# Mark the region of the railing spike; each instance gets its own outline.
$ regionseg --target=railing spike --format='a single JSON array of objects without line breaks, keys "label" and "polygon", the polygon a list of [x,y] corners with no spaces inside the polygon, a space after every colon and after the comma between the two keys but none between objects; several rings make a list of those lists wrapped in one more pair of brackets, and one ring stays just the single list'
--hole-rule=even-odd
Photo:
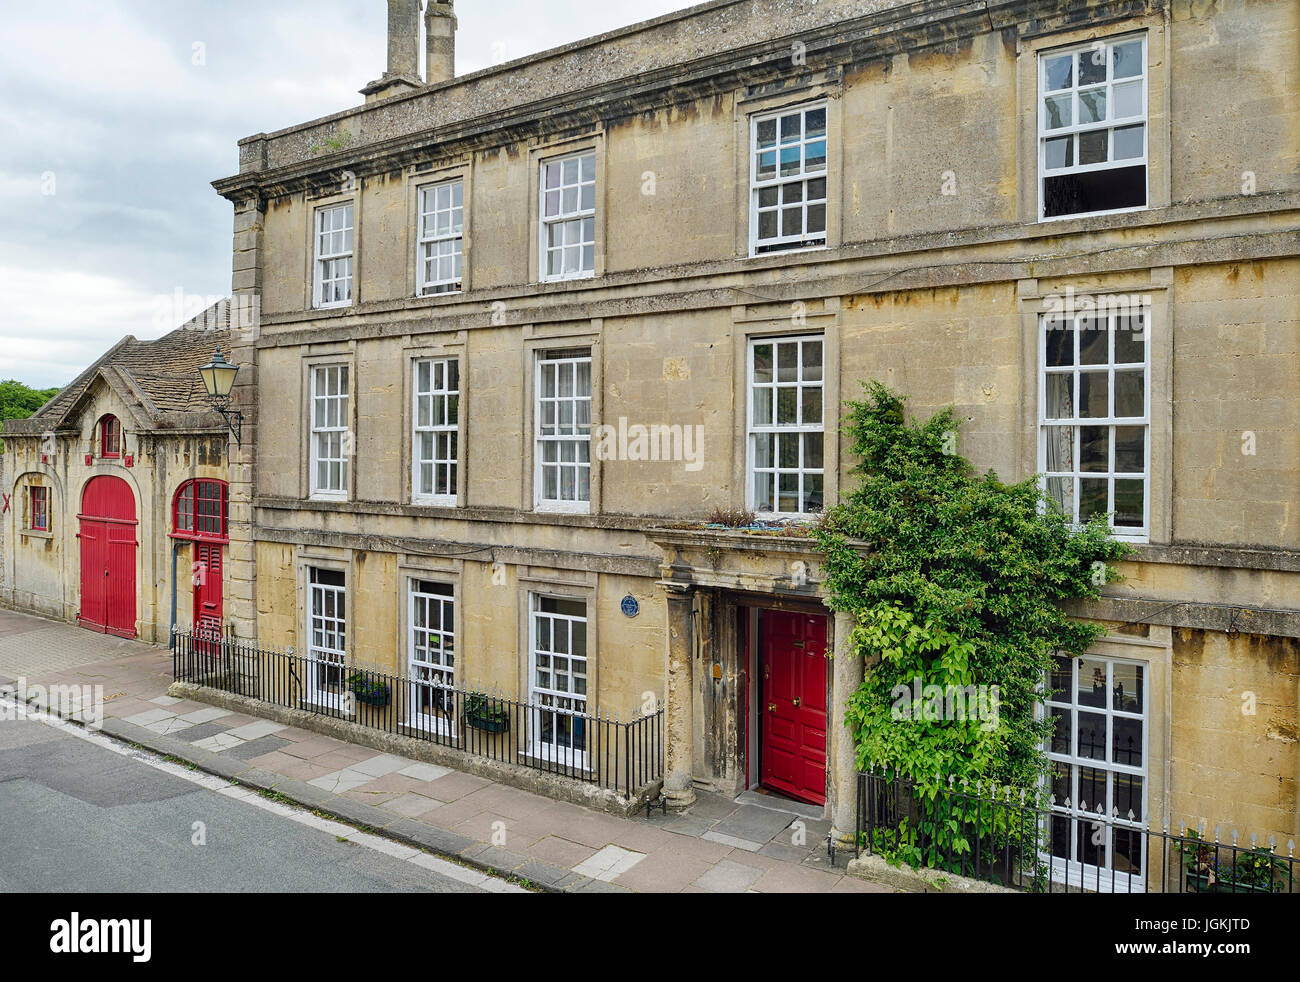
[{"label": "railing spike", "polygon": [[1292,840],[1288,840],[1288,852],[1289,856],[1294,856],[1295,846],[1294,839],[1290,839]]},{"label": "railing spike", "polygon": [[1221,841],[1220,836],[1220,826],[1216,825],[1214,829],[1214,841],[1217,845]]},{"label": "railing spike", "polygon": [[1234,828],[1232,831],[1232,842],[1234,849],[1237,845],[1239,836],[1238,830]]}]

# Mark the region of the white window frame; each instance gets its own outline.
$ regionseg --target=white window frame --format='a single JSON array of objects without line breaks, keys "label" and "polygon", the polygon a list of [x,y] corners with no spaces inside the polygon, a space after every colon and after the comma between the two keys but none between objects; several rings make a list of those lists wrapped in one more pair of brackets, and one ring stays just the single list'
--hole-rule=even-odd
[{"label": "white window frame", "polygon": [[[329,568],[307,567],[308,602],[307,607],[307,662],[302,699],[308,704],[340,712],[353,709],[348,697],[347,634],[347,597],[346,574]],[[336,573],[344,577],[343,586],[314,582],[317,572]],[[327,672],[339,672],[338,692],[330,691]],[[325,613],[330,597],[334,600],[334,615]],[[323,640],[317,643],[318,627]]]},{"label": "white window frame", "polygon": [[[527,755],[535,759],[544,760],[567,768],[588,771],[593,732],[589,713],[591,665],[594,655],[587,643],[590,639],[589,624],[590,607],[585,599],[544,593],[529,593],[529,727]],[[551,742],[544,742],[541,737],[542,719],[547,715],[554,717],[552,734],[560,717],[567,716],[574,720],[581,719],[584,730],[584,749],[578,750]],[[578,674],[583,679],[585,690],[582,694],[554,688],[554,624],[565,623],[569,641],[569,652],[557,655],[567,660],[567,676],[571,680]],[[547,599],[582,604],[586,612],[583,617],[542,611],[541,602]],[[538,627],[539,617],[551,622],[551,647],[543,651],[539,648]],[[571,642],[575,625],[580,625],[583,633],[585,655],[574,657]],[[538,670],[550,672],[552,686],[539,685]],[[575,705],[570,708],[557,708],[553,700],[571,700]],[[548,664],[544,669],[538,665],[539,657],[548,658]],[[575,672],[575,661],[582,661],[582,673]]]},{"label": "white window frame", "polygon": [[[542,282],[554,282],[595,277],[596,258],[597,158],[594,148],[571,154],[544,159],[539,162],[539,277]],[[574,248],[578,249],[579,269],[563,272],[563,251]],[[550,229],[557,226],[563,228],[564,244],[553,248],[550,243]],[[561,273],[548,273],[550,254],[557,251],[561,253]],[[577,182],[566,181],[563,176],[565,164],[576,161]],[[550,167],[558,168],[559,184],[554,187],[547,187],[547,172]],[[576,198],[575,208],[564,208],[565,192],[573,191]],[[548,215],[548,191],[557,201],[555,214]],[[583,205],[584,192],[590,188],[591,206]],[[587,178],[583,174],[586,161],[590,161],[591,177]],[[576,225],[578,238],[571,240],[567,237]],[[590,250],[592,266],[587,267],[585,257]]]},{"label": "white window frame", "polygon": [[[1037,98],[1038,218],[1041,223],[1075,218],[1136,212],[1149,209],[1151,200],[1149,94],[1149,55],[1147,34],[1144,32],[1039,52],[1037,71]],[[1047,217],[1046,181],[1052,177],[1140,166],[1144,167],[1146,190],[1145,201],[1142,205],[1095,211],[1083,211]],[[1098,50],[1098,44],[1105,44],[1106,81],[1082,86],[1085,91],[1102,90],[1106,93],[1107,119],[1103,122],[1079,123],[1080,89],[1078,71],[1078,55]],[[1142,51],[1142,71],[1140,75],[1114,80],[1114,47],[1140,40]],[[1142,93],[1142,110],[1139,116],[1112,117],[1115,84],[1138,83]],[[1079,164],[1079,133],[1105,131],[1107,135],[1107,158],[1104,163]],[[1119,160],[1115,158],[1115,130],[1141,124],[1143,128],[1142,156]],[[1047,89],[1047,63],[1066,55],[1074,56],[1070,88],[1054,90]],[[1047,100],[1069,93],[1071,106],[1071,125],[1052,129],[1047,128]],[[1072,164],[1049,170],[1047,164],[1047,141],[1070,135],[1072,142]]]},{"label": "white window frame", "polygon": [[[460,456],[459,410],[460,398],[460,375],[458,358],[419,359],[413,363],[412,398],[411,486],[413,503],[443,507],[456,507]],[[426,466],[432,467],[432,487],[437,488],[440,474],[447,478],[448,492],[424,491],[421,471]],[[424,457],[421,445],[426,433],[432,441],[433,457]],[[428,366],[429,389],[422,389],[420,379],[422,366]],[[427,401],[429,405],[428,423],[423,423],[422,402]],[[453,389],[449,384],[453,365],[456,372],[456,385]],[[435,423],[439,406],[442,410],[443,423]],[[443,386],[435,387],[440,368]],[[454,408],[455,421],[450,422]]]},{"label": "white window frame", "polygon": [[[408,580],[407,663],[410,692],[408,725],[426,733],[431,732],[450,737],[456,736],[456,630],[455,625],[456,603],[454,587],[450,584],[420,576],[410,576]],[[445,715],[431,715],[420,709],[420,692],[426,690],[440,689],[444,694]],[[437,606],[440,624],[452,623],[450,631],[444,626],[434,632],[430,630],[427,612]],[[426,636],[435,632],[439,638],[437,647],[428,642],[423,646],[418,642],[422,631]],[[420,589],[422,584],[435,585],[448,591],[433,593]],[[423,604],[426,610],[424,627],[418,624],[417,610]],[[417,652],[423,647],[431,657],[427,660],[417,659]],[[427,673],[429,681],[423,679]]]},{"label": "white window frame", "polygon": [[[1076,527],[1083,525],[1079,520],[1082,481],[1106,479],[1107,483],[1107,514],[1112,533],[1116,538],[1139,543],[1149,542],[1151,497],[1151,311],[1147,308],[1138,311],[1088,311],[1042,314],[1039,319],[1038,372],[1038,468],[1040,486],[1046,494],[1053,479],[1072,480],[1073,505],[1066,518]],[[1114,526],[1116,480],[1139,480],[1143,481],[1143,514],[1141,527]],[[1141,367],[1143,384],[1143,414],[1138,417],[1114,416],[1116,371],[1132,371]],[[1116,429],[1121,427],[1143,429],[1143,473],[1116,471]],[[1102,417],[1079,416],[1080,375],[1091,373],[1107,376],[1108,415]],[[1142,318],[1144,359],[1142,363],[1115,361],[1115,344],[1117,333],[1124,318]],[[1084,328],[1080,324],[1100,317],[1107,318],[1107,362],[1079,365]],[[1085,472],[1081,468],[1082,428],[1107,427],[1107,470]],[[1052,324],[1070,322],[1074,334],[1072,366],[1047,367],[1047,343]],[[1071,376],[1072,415],[1068,417],[1048,417],[1047,379],[1049,375]],[[1048,438],[1050,430],[1071,428],[1070,443],[1071,467],[1068,471],[1048,468]]]},{"label": "white window frame", "polygon": [[[536,511],[578,514],[590,514],[591,502],[592,368],[591,352],[581,355],[542,351],[536,355],[534,382],[534,502]],[[553,410],[554,428],[558,430],[564,403],[570,404],[574,430],[586,426],[586,434],[546,434],[545,411],[548,404]],[[559,378],[563,368],[568,368],[573,378],[574,395],[560,396]],[[546,366],[554,366],[556,370],[555,396],[546,396],[543,381]],[[545,477],[548,469],[556,469],[556,490],[562,497],[550,498],[545,497]],[[574,499],[562,498],[564,470],[574,469]],[[577,394],[579,367],[587,366],[588,389],[585,396]],[[584,469],[587,476],[587,494],[586,499],[577,497]],[[555,462],[547,462],[546,447],[557,446]],[[573,448],[574,461],[563,460],[566,445]],[[581,422],[583,405],[586,409],[586,423]]]},{"label": "white window frame", "polygon": [[[350,477],[349,456],[349,445],[351,385],[350,366],[345,364],[330,364],[310,366],[309,435],[309,466],[310,496],[317,499],[343,500],[347,497]],[[341,487],[323,486],[319,480],[319,466],[323,463],[340,465]],[[322,440],[332,442],[336,434],[338,441],[338,455],[321,453],[323,449],[332,451],[333,447],[322,447]],[[328,381],[332,374],[338,379],[336,392],[331,392]],[[323,409],[325,425],[318,425],[318,409]],[[322,393],[319,388],[323,377],[326,381],[326,391]],[[332,404],[336,412],[329,412]],[[337,422],[329,422],[333,416]]]},{"label": "white window frame", "polygon": [[[1132,829],[1140,846],[1140,869],[1135,873],[1116,872],[1111,866],[1103,867],[1080,860],[1057,857],[1050,851],[1040,853],[1040,861],[1049,864],[1052,881],[1085,890],[1121,893],[1144,893],[1149,869],[1149,841],[1142,831],[1146,826],[1150,796],[1150,771],[1149,766],[1151,669],[1149,663],[1137,660],[1087,654],[1070,658],[1070,687],[1067,693],[1059,694],[1049,692],[1044,710],[1050,718],[1053,707],[1069,711],[1070,752],[1062,753],[1051,750],[1051,736],[1047,738],[1046,749],[1050,762],[1067,767],[1070,781],[1069,804],[1053,800],[1047,832],[1049,845],[1052,841],[1051,817],[1066,817],[1070,822],[1072,853],[1076,853],[1080,834],[1094,835],[1098,830],[1098,802],[1081,802],[1078,787],[1078,768],[1106,772],[1107,801],[1102,804],[1106,833],[1105,849],[1108,863],[1113,864],[1115,828]],[[1116,718],[1141,721],[1142,730],[1142,766],[1112,763],[1114,723]],[[1140,713],[1113,709],[1115,665],[1135,666],[1142,671],[1142,707]],[[1078,711],[1106,716],[1106,760],[1099,760],[1078,755]],[[1081,665],[1085,661],[1105,663],[1106,668],[1105,707],[1086,706],[1076,702]],[[1138,777],[1142,782],[1141,813],[1131,820],[1125,815],[1113,814],[1116,776]]]},{"label": "white window frame", "polygon": [[[462,177],[420,187],[417,198],[417,295],[422,297],[451,295],[463,290],[464,185]],[[437,275],[443,263],[451,264],[451,275]],[[443,232],[437,229],[445,215],[447,224]],[[445,207],[440,201],[444,191],[447,199]],[[429,276],[431,263],[436,275]]]},{"label": "white window frame", "polygon": [[[317,208],[314,220],[313,306],[317,309],[330,309],[351,306],[353,301],[355,233],[353,201]],[[345,284],[344,299],[325,299],[326,287],[340,283]],[[341,223],[335,224],[335,218],[341,218]]]},{"label": "white window frame", "polygon": [[[753,115],[750,119],[750,226],[750,258],[784,253],[826,250],[829,242],[829,200],[830,118],[828,102],[821,101]],[[802,208],[801,232],[796,235],[781,235],[760,241],[760,214],[768,212],[776,213],[779,232],[783,224],[785,187],[799,185]],[[782,147],[799,147],[800,169],[797,174],[781,175],[780,156]],[[781,133],[782,119],[796,115],[800,116],[800,137],[798,141],[783,143]],[[820,242],[815,242],[816,234],[807,232],[809,205],[823,208],[823,228]],[[809,113],[821,111],[826,117],[826,131],[819,137],[807,138],[807,117]],[[770,151],[760,150],[759,131],[761,124],[772,121],[776,122],[776,142]],[[808,169],[807,150],[810,144],[822,143],[825,148],[825,163],[819,168]],[[768,153],[775,154],[777,174],[770,178],[761,178],[759,174],[759,160]],[[809,182],[820,180],[826,184],[824,198],[808,200]],[[777,188],[778,203],[774,206],[760,205],[762,191]]]},{"label": "white window frame", "polygon": [[[822,511],[826,509],[826,439],[825,418],[826,380],[826,342],[824,334],[752,337],[748,342],[746,376],[746,503],[763,519],[805,518],[822,513],[803,510],[805,476],[822,476]],[[798,344],[797,382],[779,382],[778,348],[779,344]],[[797,474],[801,511],[780,511],[780,476],[791,473]],[[776,422],[779,389],[794,389],[799,423],[782,425]],[[799,466],[793,469],[780,467],[777,440],[785,434],[798,434]],[[818,342],[822,348],[821,380],[804,380],[804,345],[808,342]],[[755,379],[755,353],[757,348],[766,345],[773,347],[773,382],[759,384]],[[803,423],[803,389],[815,387],[821,388],[821,421],[817,423]],[[822,467],[805,467],[805,441],[802,434],[822,434]],[[757,478],[760,471],[773,474],[773,510],[761,509],[757,500]],[[758,388],[772,391],[772,423],[764,424],[755,422],[755,401]],[[759,438],[773,435],[772,467],[759,468],[757,464]]]}]

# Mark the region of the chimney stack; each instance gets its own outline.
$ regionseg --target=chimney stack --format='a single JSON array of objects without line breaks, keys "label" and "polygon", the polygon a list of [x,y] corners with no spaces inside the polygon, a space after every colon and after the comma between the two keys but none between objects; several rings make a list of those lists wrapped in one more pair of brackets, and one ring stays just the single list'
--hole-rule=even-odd
[{"label": "chimney stack", "polygon": [[420,16],[420,0],[388,0],[388,75],[419,78]]},{"label": "chimney stack", "polygon": [[428,0],[425,16],[426,51],[426,83],[432,85],[448,81],[455,77],[455,36],[457,21],[454,11],[454,0]]},{"label": "chimney stack", "polygon": [[420,34],[420,0],[387,0],[388,12],[388,60],[387,71],[378,79],[366,85],[361,91],[368,103],[419,88],[422,83],[419,70]]}]

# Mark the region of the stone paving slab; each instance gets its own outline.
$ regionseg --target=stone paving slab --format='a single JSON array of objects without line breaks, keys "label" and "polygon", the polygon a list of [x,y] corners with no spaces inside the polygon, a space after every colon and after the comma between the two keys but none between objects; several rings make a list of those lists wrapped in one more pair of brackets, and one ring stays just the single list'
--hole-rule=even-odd
[{"label": "stone paving slab", "polygon": [[[566,892],[890,892],[888,887],[847,876],[842,866],[831,868],[823,845],[829,824],[753,800],[739,801],[703,793],[686,813],[619,818],[442,767],[166,694],[171,678],[170,652],[135,642],[106,642],[103,635],[0,610],[0,676],[25,677],[31,682],[104,685],[104,733],[180,759],[236,784],[227,787],[230,794],[274,793],[350,823],[383,832],[383,848],[404,854],[420,848],[484,869],[510,870],[542,889]],[[47,647],[24,657],[23,644],[36,639]]]}]

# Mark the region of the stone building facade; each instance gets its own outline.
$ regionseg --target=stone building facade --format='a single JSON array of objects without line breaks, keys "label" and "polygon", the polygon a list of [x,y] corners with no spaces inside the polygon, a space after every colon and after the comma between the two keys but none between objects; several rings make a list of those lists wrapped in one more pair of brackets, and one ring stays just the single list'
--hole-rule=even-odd
[{"label": "stone building facade", "polygon": [[1103,601],[1076,612],[1106,624],[1106,638],[1062,680],[1060,763],[1072,797],[1175,826],[1207,817],[1286,837],[1300,833],[1300,519],[1300,328],[1300,97],[1294,85],[1300,10],[1288,0],[994,0],[718,1],[460,78],[446,72],[449,2],[429,5],[432,77],[415,78],[418,3],[390,2],[390,71],[367,88],[365,105],[240,143],[240,173],[214,184],[235,208],[234,294],[261,298],[260,332],[235,348],[243,368],[237,399],[256,435],[231,462],[231,613],[239,633],[312,653],[324,595],[346,605],[334,628],[344,657],[404,671],[431,658],[412,611],[437,603],[455,643],[453,680],[624,713],[667,699],[667,796],[681,807],[701,788],[733,794],[756,786],[822,805],[840,835],[853,828],[854,761],[842,707],[864,671],[856,659],[829,657],[851,626],[824,606],[813,542],[790,527],[759,533],[705,528],[713,512],[750,509],[773,524],[810,521],[850,479],[837,408],[874,377],[905,395],[918,415],[955,403],[964,422],[959,451],[1010,480],[1037,474],[1073,514],[1105,513],[1137,551]]},{"label": "stone building facade", "polygon": [[117,636],[167,644],[173,623],[184,630],[201,621],[210,629],[224,624],[226,505],[229,468],[226,423],[208,407],[197,369],[220,347],[230,348],[229,305],[225,300],[159,340],[142,342],[128,335],[28,419],[4,422],[4,454],[0,456],[0,493],[4,494],[0,559],[0,603]]}]

